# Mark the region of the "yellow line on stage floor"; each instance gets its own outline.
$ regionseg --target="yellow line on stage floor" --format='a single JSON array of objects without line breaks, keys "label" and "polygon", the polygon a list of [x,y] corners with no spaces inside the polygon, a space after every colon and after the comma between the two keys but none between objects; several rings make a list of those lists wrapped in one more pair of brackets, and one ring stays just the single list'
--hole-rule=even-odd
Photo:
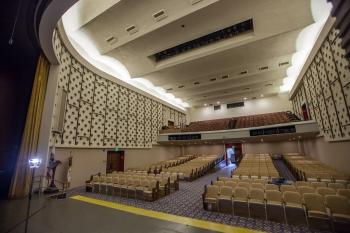
[{"label": "yellow line on stage floor", "polygon": [[144,209],[116,203],[101,200],[87,197],[79,195],[71,197],[71,199],[82,201],[84,202],[101,206],[126,212],[134,214],[162,220],[187,225],[194,227],[215,231],[219,232],[232,233],[254,233],[259,231],[250,230],[245,228],[231,226],[213,222],[195,219],[159,212]]}]

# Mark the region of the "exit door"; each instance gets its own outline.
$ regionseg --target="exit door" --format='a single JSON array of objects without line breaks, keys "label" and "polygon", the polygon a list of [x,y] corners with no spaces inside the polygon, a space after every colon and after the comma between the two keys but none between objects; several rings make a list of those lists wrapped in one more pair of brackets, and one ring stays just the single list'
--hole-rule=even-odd
[{"label": "exit door", "polygon": [[111,173],[114,171],[124,171],[124,151],[108,151],[107,154],[107,158],[106,173]]}]

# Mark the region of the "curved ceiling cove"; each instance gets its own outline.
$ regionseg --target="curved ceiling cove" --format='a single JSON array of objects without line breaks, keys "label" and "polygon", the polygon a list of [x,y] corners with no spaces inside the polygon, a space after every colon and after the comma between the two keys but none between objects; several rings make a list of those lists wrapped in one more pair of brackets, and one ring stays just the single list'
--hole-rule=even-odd
[{"label": "curved ceiling cove", "polygon": [[[93,0],[80,0],[67,11],[62,17],[63,28],[71,45],[83,58],[97,68],[180,109],[218,103],[228,103],[277,94],[283,92],[290,91],[328,16],[331,6],[324,0],[310,0],[278,1],[272,0],[258,1],[248,0],[225,1],[211,0],[196,1],[186,0],[156,0],[142,1],[108,0],[97,3]],[[156,60],[154,55],[183,44],[213,34],[220,36],[220,31],[250,19],[254,29],[231,37],[208,39],[208,43],[203,46],[194,47],[176,55]]]}]

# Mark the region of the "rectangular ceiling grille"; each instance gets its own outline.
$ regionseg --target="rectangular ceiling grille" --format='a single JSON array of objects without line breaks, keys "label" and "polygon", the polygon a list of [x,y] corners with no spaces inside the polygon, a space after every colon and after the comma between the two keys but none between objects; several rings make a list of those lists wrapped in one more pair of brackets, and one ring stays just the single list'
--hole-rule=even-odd
[{"label": "rectangular ceiling grille", "polygon": [[202,47],[222,40],[234,37],[247,32],[253,31],[254,27],[253,26],[253,19],[249,19],[239,23],[222,29],[214,32],[195,39],[164,50],[152,55],[151,57],[154,57],[155,61],[158,62],[165,59],[187,52],[193,49]]},{"label": "rectangular ceiling grille", "polygon": [[221,109],[221,105],[214,105],[214,110],[220,110]]},{"label": "rectangular ceiling grille", "polygon": [[231,103],[227,104],[227,109],[235,108],[240,107],[244,107],[244,102],[238,102],[234,103]]}]

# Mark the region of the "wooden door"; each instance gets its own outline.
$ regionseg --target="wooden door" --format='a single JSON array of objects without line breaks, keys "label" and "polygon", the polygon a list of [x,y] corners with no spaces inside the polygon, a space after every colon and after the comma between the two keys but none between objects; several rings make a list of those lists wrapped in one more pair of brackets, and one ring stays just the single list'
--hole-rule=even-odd
[{"label": "wooden door", "polygon": [[124,151],[108,151],[107,154],[107,158],[106,173],[110,173],[114,171],[124,171]]}]

